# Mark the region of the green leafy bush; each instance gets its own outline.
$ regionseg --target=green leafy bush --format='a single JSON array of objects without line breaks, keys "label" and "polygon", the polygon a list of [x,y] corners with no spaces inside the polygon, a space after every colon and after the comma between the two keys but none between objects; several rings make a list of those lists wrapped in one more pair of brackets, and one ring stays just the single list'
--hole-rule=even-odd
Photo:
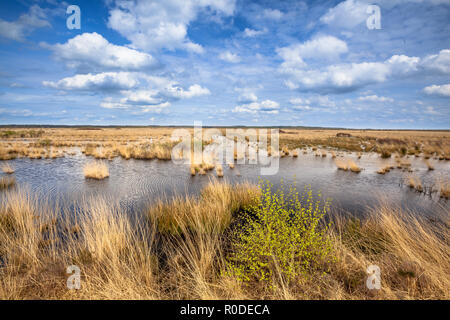
[{"label": "green leafy bush", "polygon": [[296,187],[292,186],[286,191],[282,188],[276,192],[272,192],[272,185],[268,183],[260,183],[262,194],[259,204],[250,207],[242,217],[242,223],[235,229],[232,246],[228,258],[228,272],[242,281],[271,281],[281,279],[288,282],[300,276],[305,276],[334,260],[332,256],[332,247],[326,233],[329,227],[323,220],[324,215],[329,211],[329,201],[322,201],[320,193],[315,200],[310,187],[306,188],[301,195],[297,192]]}]

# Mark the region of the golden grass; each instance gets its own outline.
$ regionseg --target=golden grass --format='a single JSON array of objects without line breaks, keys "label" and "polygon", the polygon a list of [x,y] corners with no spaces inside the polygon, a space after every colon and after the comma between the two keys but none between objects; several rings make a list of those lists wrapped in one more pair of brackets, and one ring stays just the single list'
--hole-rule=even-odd
[{"label": "golden grass", "polygon": [[[59,157],[64,148],[81,148],[87,155],[102,159],[120,156],[126,159],[134,158],[139,159],[157,159],[166,160],[171,158],[170,151],[172,142],[170,138],[174,128],[157,128],[145,127],[139,128],[124,127],[120,128],[48,128],[39,131],[10,128],[0,129],[0,160],[8,160],[23,156],[34,159]],[[450,160],[450,131],[396,131],[374,130],[345,130],[323,129],[296,129],[292,128],[280,131],[280,147],[281,153],[275,152],[276,157],[290,154],[293,149],[310,147],[315,151],[324,147],[329,147],[334,149],[359,152],[372,151],[380,153],[382,157],[389,157],[394,153],[408,154],[417,156],[421,154],[428,159],[435,156],[443,160]],[[337,136],[338,133],[345,133],[351,136]],[[192,133],[194,128],[184,128]],[[270,155],[273,150],[268,150]]]},{"label": "golden grass", "polygon": [[223,177],[224,175],[223,168],[221,164],[217,164],[219,165],[216,165],[216,171],[217,177]]},{"label": "golden grass", "polygon": [[15,171],[13,167],[8,163],[4,163],[1,167],[3,173],[8,174],[13,174]]},{"label": "golden grass", "polygon": [[164,201],[160,200],[153,206],[149,209],[148,218],[157,225],[159,231],[173,233],[184,232],[188,229],[195,229],[196,231],[207,232],[218,228],[223,231],[230,224],[233,213],[243,208],[252,204],[255,198],[259,193],[259,189],[255,186],[245,183],[240,184],[233,186],[227,183],[221,183],[213,178],[207,186],[203,188],[198,199],[190,197],[176,197],[170,201]]},{"label": "golden grass", "polygon": [[83,169],[84,174],[85,178],[90,179],[92,179],[101,180],[106,178],[109,177],[109,171],[108,167],[105,163],[101,162],[90,162],[85,165]]},{"label": "golden grass", "polygon": [[0,178],[0,189],[5,189],[9,188],[16,185],[16,181],[15,177],[11,176],[4,176]]},{"label": "golden grass", "polygon": [[[57,208],[50,208],[45,200],[40,200],[24,190],[8,191],[0,204],[0,250],[3,265],[0,269],[0,299],[440,299],[449,300],[450,249],[448,215],[431,219],[384,204],[372,209],[365,220],[340,216],[332,216],[332,226],[326,234],[333,247],[335,261],[289,283],[281,281],[266,284],[258,281],[243,283],[224,272],[229,244],[228,230],[244,206],[255,201],[253,192],[259,193],[257,188],[248,184],[235,187],[215,181],[205,188],[199,198],[178,198],[152,206],[148,212],[149,221],[134,222],[113,202],[99,197],[86,199],[77,211],[77,220],[71,220]],[[71,291],[66,288],[66,267],[74,264],[80,267],[82,274],[81,289]],[[366,288],[366,268],[370,265],[378,265],[381,271],[381,290],[374,292]],[[273,270],[276,280],[277,270]]]},{"label": "golden grass", "polygon": [[379,174],[383,174],[383,175],[389,172],[390,172],[391,168],[391,166],[386,166],[381,168],[376,172]]},{"label": "golden grass", "polygon": [[339,170],[343,170],[346,171],[350,170],[351,171],[357,173],[361,172],[361,168],[352,160],[351,159],[345,160],[339,159],[335,159],[335,163]]},{"label": "golden grass", "polygon": [[413,175],[412,175],[410,176],[409,176],[407,181],[408,185],[411,189],[415,189],[417,191],[421,192],[423,191],[423,187],[421,182],[419,178]]},{"label": "golden grass", "polygon": [[445,181],[441,180],[438,182],[438,186],[440,197],[447,199],[449,199],[450,197],[450,183],[449,181]]},{"label": "golden grass", "polygon": [[430,171],[434,170],[434,166],[431,164],[429,160],[425,160],[425,164],[427,165],[429,171],[430,169]]}]

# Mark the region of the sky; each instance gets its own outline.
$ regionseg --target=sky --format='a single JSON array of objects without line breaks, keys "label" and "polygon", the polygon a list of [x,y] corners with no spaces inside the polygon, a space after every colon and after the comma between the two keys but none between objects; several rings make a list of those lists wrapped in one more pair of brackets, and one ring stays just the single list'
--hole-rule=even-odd
[{"label": "sky", "polygon": [[[0,124],[99,125],[193,125],[196,120],[207,126],[307,126],[394,129],[450,129],[450,0],[245,1],[241,0],[136,0],[132,1],[114,0],[94,1],[12,0],[0,2]],[[80,10],[79,29],[75,23],[76,11],[68,10],[69,5],[76,5]]]}]

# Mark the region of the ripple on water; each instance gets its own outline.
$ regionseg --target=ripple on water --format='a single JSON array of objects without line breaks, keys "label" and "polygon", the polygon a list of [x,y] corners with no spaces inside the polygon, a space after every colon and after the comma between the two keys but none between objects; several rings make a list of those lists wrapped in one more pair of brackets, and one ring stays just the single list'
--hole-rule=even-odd
[{"label": "ripple on water", "polygon": [[[76,202],[84,198],[98,195],[105,196],[120,202],[122,206],[131,211],[143,208],[161,197],[169,198],[176,194],[197,194],[215,173],[211,171],[205,176],[190,177],[188,166],[175,164],[170,161],[152,160],[148,161],[116,158],[108,162],[110,177],[101,181],[84,179],[83,165],[92,160],[81,156],[46,160],[17,159],[10,162],[16,170],[16,178],[19,185],[27,185],[30,190],[54,200]],[[295,182],[300,190],[309,184],[315,192],[320,190],[324,197],[332,199],[333,205],[354,213],[363,212],[367,207],[378,203],[381,196],[393,204],[415,209],[425,213],[449,207],[448,201],[441,199],[437,196],[431,197],[415,192],[403,184],[409,173],[396,169],[384,175],[380,175],[375,172],[382,166],[394,163],[393,159],[383,160],[377,155],[366,154],[359,160],[353,155],[354,160],[365,170],[358,174],[337,170],[332,157],[315,157],[309,154],[305,155],[301,154],[298,158],[287,157],[281,158],[279,171],[276,175],[261,177],[260,168],[256,165],[236,165],[235,170],[224,166],[225,178],[232,183],[247,181],[258,183],[260,177],[268,180],[278,187],[283,179],[286,183]],[[450,171],[450,163],[442,161],[435,161],[435,171],[429,171],[422,159],[410,158],[415,175],[426,185],[434,184],[438,179],[448,179]]]}]

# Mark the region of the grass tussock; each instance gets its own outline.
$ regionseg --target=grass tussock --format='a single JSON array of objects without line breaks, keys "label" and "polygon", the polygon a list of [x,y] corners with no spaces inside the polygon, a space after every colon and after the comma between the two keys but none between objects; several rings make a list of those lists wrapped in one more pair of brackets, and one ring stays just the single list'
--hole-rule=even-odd
[{"label": "grass tussock", "polygon": [[92,162],[86,164],[83,169],[84,175],[86,179],[90,179],[101,180],[106,178],[109,177],[109,171],[108,167],[105,163],[101,162]]},{"label": "grass tussock", "polygon": [[439,188],[438,186],[440,196],[441,198],[450,199],[450,182],[448,181],[442,181],[442,180],[438,182]]},{"label": "grass tussock", "polygon": [[148,218],[157,225],[159,231],[165,233],[177,233],[191,229],[206,231],[218,228],[223,231],[231,223],[232,215],[241,209],[250,205],[254,202],[259,193],[259,189],[247,183],[232,186],[227,183],[221,183],[216,180],[212,180],[201,192],[199,198],[187,197],[176,197],[170,201],[165,201],[161,200],[149,209]]},{"label": "grass tussock", "polygon": [[[308,189],[299,194],[293,186],[275,192],[271,186],[240,185],[234,186],[213,181],[202,192],[198,198],[180,198],[157,204],[147,212],[149,219],[134,221],[112,201],[99,197],[88,198],[77,206],[76,218],[68,218],[63,208],[51,207],[44,201],[23,190],[14,189],[6,192],[0,203],[0,299],[445,299],[450,299],[448,271],[450,267],[448,215],[431,219],[384,204],[370,210],[367,218],[361,220],[346,216],[331,215],[327,204]],[[366,287],[368,265],[378,265],[381,271],[381,289],[374,291]],[[68,290],[66,267],[77,264],[82,274],[80,290]]]},{"label": "grass tussock", "polygon": [[350,160],[335,159],[335,163],[338,169],[340,170],[347,171],[351,171],[355,173],[359,173],[362,170],[353,160],[349,159]]},{"label": "grass tussock", "polygon": [[419,192],[422,192],[424,189],[421,182],[419,178],[413,175],[412,175],[408,177],[407,182],[408,186],[412,189],[414,189]]},{"label": "grass tussock", "polygon": [[7,189],[12,187],[16,185],[16,181],[15,177],[11,176],[4,176],[0,178],[0,189]]},{"label": "grass tussock", "polygon": [[13,167],[8,163],[4,163],[1,167],[2,172],[6,174],[13,174],[15,171]]}]

